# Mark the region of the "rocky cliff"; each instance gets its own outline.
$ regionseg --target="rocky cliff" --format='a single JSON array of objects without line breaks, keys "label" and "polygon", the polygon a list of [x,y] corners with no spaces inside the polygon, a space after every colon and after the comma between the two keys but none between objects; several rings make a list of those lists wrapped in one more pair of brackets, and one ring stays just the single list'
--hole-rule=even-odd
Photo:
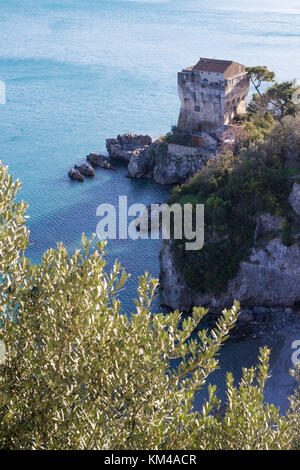
[{"label": "rocky cliff", "polygon": [[[217,311],[226,307],[230,307],[235,299],[239,300],[242,306],[251,308],[259,306],[268,308],[277,307],[289,307],[300,302],[300,234],[289,247],[282,243],[281,239],[277,237],[253,247],[249,259],[240,263],[239,271],[236,277],[228,282],[226,290],[218,295],[212,294],[198,294],[192,291],[186,284],[181,273],[177,268],[171,246],[171,241],[163,241],[160,257],[162,304],[184,311],[190,311],[193,306],[198,305],[205,306],[213,311]],[[280,219],[276,220],[267,213],[257,219],[257,225],[261,233],[271,232],[279,227]],[[291,205],[296,213],[300,214],[300,201],[299,194],[300,186],[296,182],[290,197]]]}]

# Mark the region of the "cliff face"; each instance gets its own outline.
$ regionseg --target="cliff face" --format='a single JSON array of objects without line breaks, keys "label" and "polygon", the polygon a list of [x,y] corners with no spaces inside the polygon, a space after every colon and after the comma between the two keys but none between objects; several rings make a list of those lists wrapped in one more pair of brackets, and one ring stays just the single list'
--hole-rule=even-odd
[{"label": "cliff face", "polygon": [[107,139],[107,149],[111,157],[119,158],[128,161],[128,176],[132,178],[149,178],[162,185],[174,184],[178,184],[182,183],[192,176],[205,165],[207,159],[214,155],[214,150],[200,149],[177,145],[168,145],[162,138],[152,143],[150,136],[139,136],[132,134],[119,135],[116,139]]},{"label": "cliff face", "polygon": [[211,294],[200,295],[193,292],[186,284],[181,274],[176,267],[169,241],[164,241],[160,256],[162,299],[164,305],[184,311],[190,311],[193,306],[205,306],[213,310],[218,310],[232,305],[235,299],[239,300],[243,307],[264,306],[268,307],[277,306],[291,306],[295,303],[300,301],[300,249],[297,242],[288,247],[282,244],[281,239],[277,238],[270,241],[262,248],[253,248],[249,261],[242,262],[237,276],[228,282],[227,290],[218,296]]}]

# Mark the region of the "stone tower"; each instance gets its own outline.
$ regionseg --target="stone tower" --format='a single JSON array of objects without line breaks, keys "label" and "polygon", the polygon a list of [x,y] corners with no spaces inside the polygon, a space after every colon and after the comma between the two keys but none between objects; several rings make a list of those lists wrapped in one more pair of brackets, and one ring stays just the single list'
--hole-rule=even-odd
[{"label": "stone tower", "polygon": [[181,107],[178,125],[179,130],[188,134],[198,136],[203,132],[211,132],[224,125],[229,125],[237,115],[245,114],[247,105],[246,100],[249,89],[249,78],[244,65],[232,61],[201,58],[195,66],[184,69],[178,73],[178,87],[181,103]]}]

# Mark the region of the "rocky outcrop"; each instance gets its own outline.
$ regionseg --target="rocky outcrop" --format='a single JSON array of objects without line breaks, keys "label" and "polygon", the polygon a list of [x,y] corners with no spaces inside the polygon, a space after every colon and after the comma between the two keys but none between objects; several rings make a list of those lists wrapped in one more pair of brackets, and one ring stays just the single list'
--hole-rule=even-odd
[{"label": "rocky outcrop", "polygon": [[294,211],[299,215],[300,215],[300,184],[296,183],[294,183],[291,194],[290,193],[289,201]]},{"label": "rocky outcrop", "polygon": [[87,163],[84,163],[80,165],[75,165],[74,168],[79,171],[82,175],[87,176],[94,176],[95,174],[95,172],[92,166]]},{"label": "rocky outcrop", "polygon": [[132,134],[126,134],[120,135],[115,139],[107,139],[107,149],[111,157],[119,158],[128,161],[128,176],[131,178],[141,178],[152,179],[156,182],[163,185],[175,184],[179,184],[184,182],[204,166],[208,158],[216,153],[207,149],[189,147],[181,145],[168,144],[163,137],[152,143],[150,136],[139,136]]},{"label": "rocky outcrop", "polygon": [[84,180],[84,176],[78,171],[73,168],[71,168],[68,173],[68,174],[70,178],[80,182],[83,182]]},{"label": "rocky outcrop", "polygon": [[142,149],[135,150],[132,154],[128,166],[128,176],[131,178],[135,178],[140,179],[138,178],[153,179],[153,171],[156,164],[156,157],[155,153],[151,153],[155,150],[153,145]]},{"label": "rocky outcrop", "polygon": [[108,158],[100,154],[92,153],[86,157],[89,162],[93,165],[91,166],[104,168],[110,170],[115,170]]},{"label": "rocky outcrop", "polygon": [[282,244],[280,238],[275,238],[259,248],[253,248],[249,261],[241,262],[239,271],[236,277],[228,282],[227,290],[216,295],[210,293],[202,295],[193,292],[186,284],[174,261],[170,241],[163,241],[160,257],[161,275],[162,303],[176,309],[189,312],[193,306],[205,306],[213,311],[217,311],[226,307],[230,307],[235,299],[239,300],[243,307],[263,306],[268,307],[289,307],[300,301],[300,248],[297,242],[288,247]]},{"label": "rocky outcrop", "polygon": [[128,133],[129,134],[118,135],[116,139],[106,139],[106,146],[107,150],[111,157],[117,158],[129,161],[132,155],[135,150],[143,150],[147,147],[152,144],[152,138],[149,136],[139,135]]}]

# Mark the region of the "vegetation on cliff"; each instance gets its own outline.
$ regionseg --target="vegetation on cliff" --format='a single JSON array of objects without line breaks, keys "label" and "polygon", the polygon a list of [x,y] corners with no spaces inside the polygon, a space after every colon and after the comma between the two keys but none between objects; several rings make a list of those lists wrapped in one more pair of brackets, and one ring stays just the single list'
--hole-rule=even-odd
[{"label": "vegetation on cliff", "polygon": [[190,337],[207,311],[201,308],[195,308],[191,317],[182,320],[179,311],[165,315],[151,313],[151,302],[158,282],[145,275],[139,281],[136,309],[129,319],[123,312],[117,293],[126,283],[127,275],[117,263],[110,273],[106,273],[103,252],[104,246],[100,243],[95,247],[83,236],[81,249],[70,255],[62,244],[44,254],[40,265],[32,265],[26,255],[29,233],[25,225],[26,204],[14,201],[20,185],[9,176],[6,168],[0,164],[0,342],[5,348],[5,358],[1,357],[0,370],[0,449],[282,449],[299,446],[299,398],[295,396],[289,417],[281,417],[276,407],[264,403],[264,387],[268,374],[268,349],[261,349],[258,367],[244,370],[239,386],[234,385],[232,374],[227,374],[227,401],[222,407],[216,395],[216,388],[209,385],[209,396],[200,413],[193,408],[195,393],[207,383],[207,377],[219,366],[216,356],[238,316],[238,303],[230,311],[224,311],[214,329],[198,331],[198,339]]},{"label": "vegetation on cliff", "polygon": [[267,213],[283,218],[282,226],[278,233],[285,245],[292,244],[293,236],[300,229],[299,218],[287,201],[294,181],[291,177],[300,173],[300,115],[296,112],[297,108],[291,100],[294,90],[291,83],[275,84],[264,93],[254,96],[249,106],[249,112],[244,118],[244,131],[234,145],[223,149],[216,159],[211,159],[205,168],[197,173],[188,183],[173,189],[169,203],[205,204],[205,243],[203,249],[196,251],[185,251],[183,240],[173,240],[174,257],[178,268],[182,273],[187,284],[194,292],[219,294],[226,289],[228,281],[236,276],[241,261],[247,259],[251,249],[254,245],[254,235],[258,216]]}]

